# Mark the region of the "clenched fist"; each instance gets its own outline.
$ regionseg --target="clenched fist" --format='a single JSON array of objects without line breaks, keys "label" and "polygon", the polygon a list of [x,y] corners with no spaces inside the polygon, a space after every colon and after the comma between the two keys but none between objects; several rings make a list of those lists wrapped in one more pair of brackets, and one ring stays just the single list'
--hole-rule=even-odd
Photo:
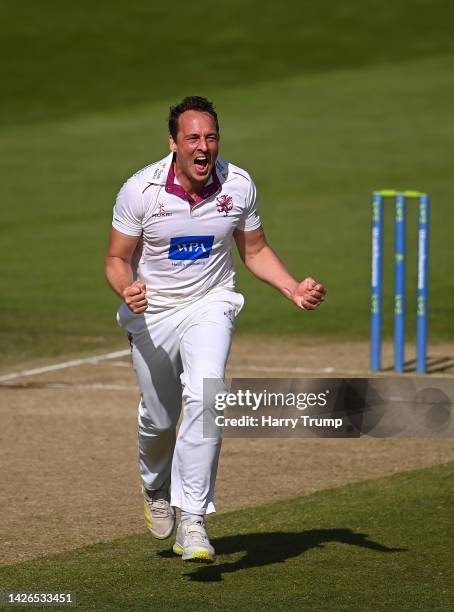
[{"label": "clenched fist", "polygon": [[319,283],[312,278],[309,277],[297,285],[292,295],[293,302],[299,307],[305,310],[312,310],[317,308],[325,300],[326,292],[325,288]]},{"label": "clenched fist", "polygon": [[146,298],[146,286],[144,282],[135,281],[134,283],[124,289],[123,293],[123,297],[125,302],[131,311],[137,314],[145,312],[148,306],[148,302]]}]

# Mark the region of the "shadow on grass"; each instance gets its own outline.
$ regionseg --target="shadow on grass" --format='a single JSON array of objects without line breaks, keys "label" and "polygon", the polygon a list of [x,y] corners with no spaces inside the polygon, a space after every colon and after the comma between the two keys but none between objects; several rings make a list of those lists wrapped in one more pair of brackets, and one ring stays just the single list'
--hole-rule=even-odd
[{"label": "shadow on grass", "polygon": [[[243,551],[246,553],[239,561],[218,563],[208,566],[199,567],[196,571],[184,575],[194,581],[221,581],[223,574],[235,572],[239,570],[282,562],[295,557],[313,548],[323,548],[325,543],[336,542],[356,546],[383,553],[402,552],[408,550],[400,548],[390,548],[368,539],[368,534],[356,533],[349,529],[323,529],[286,533],[282,532],[262,533],[254,533],[224,537],[212,540],[218,556],[227,555]],[[159,553],[161,557],[174,557],[173,553],[169,550]]]}]

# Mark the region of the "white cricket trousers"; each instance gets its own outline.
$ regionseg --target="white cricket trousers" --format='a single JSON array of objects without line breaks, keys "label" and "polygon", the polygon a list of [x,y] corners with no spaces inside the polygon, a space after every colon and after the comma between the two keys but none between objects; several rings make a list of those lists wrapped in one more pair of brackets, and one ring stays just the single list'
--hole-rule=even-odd
[{"label": "white cricket trousers", "polygon": [[[216,289],[188,305],[172,308],[156,313],[133,314],[124,303],[118,311],[118,323],[132,336],[132,357],[141,393],[138,414],[139,467],[143,483],[147,490],[156,490],[171,484],[171,505],[193,514],[207,514],[215,511],[214,490],[222,439],[220,435],[216,438],[203,438],[203,378],[224,379],[227,360],[230,350],[235,318],[244,304],[244,297],[235,291],[224,289]],[[178,436],[176,430],[183,401],[184,408]]]}]

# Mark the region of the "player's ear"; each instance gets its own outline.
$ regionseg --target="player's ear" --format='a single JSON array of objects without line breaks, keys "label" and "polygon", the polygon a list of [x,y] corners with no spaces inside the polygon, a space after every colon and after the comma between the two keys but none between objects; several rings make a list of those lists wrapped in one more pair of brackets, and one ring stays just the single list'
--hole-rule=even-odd
[{"label": "player's ear", "polygon": [[169,136],[169,147],[170,151],[175,153],[177,150],[177,146],[172,136]]}]

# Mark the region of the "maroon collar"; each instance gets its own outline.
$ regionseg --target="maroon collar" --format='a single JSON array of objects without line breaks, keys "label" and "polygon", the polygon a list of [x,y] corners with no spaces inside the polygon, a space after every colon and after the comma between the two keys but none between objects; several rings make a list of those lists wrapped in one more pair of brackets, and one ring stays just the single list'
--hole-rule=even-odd
[{"label": "maroon collar", "polygon": [[210,184],[204,186],[200,193],[194,198],[180,185],[175,183],[175,178],[174,163],[175,155],[170,167],[166,182],[165,189],[167,193],[170,193],[190,203],[191,208],[196,205],[215,194],[221,187],[214,165],[211,175],[212,181]]}]

